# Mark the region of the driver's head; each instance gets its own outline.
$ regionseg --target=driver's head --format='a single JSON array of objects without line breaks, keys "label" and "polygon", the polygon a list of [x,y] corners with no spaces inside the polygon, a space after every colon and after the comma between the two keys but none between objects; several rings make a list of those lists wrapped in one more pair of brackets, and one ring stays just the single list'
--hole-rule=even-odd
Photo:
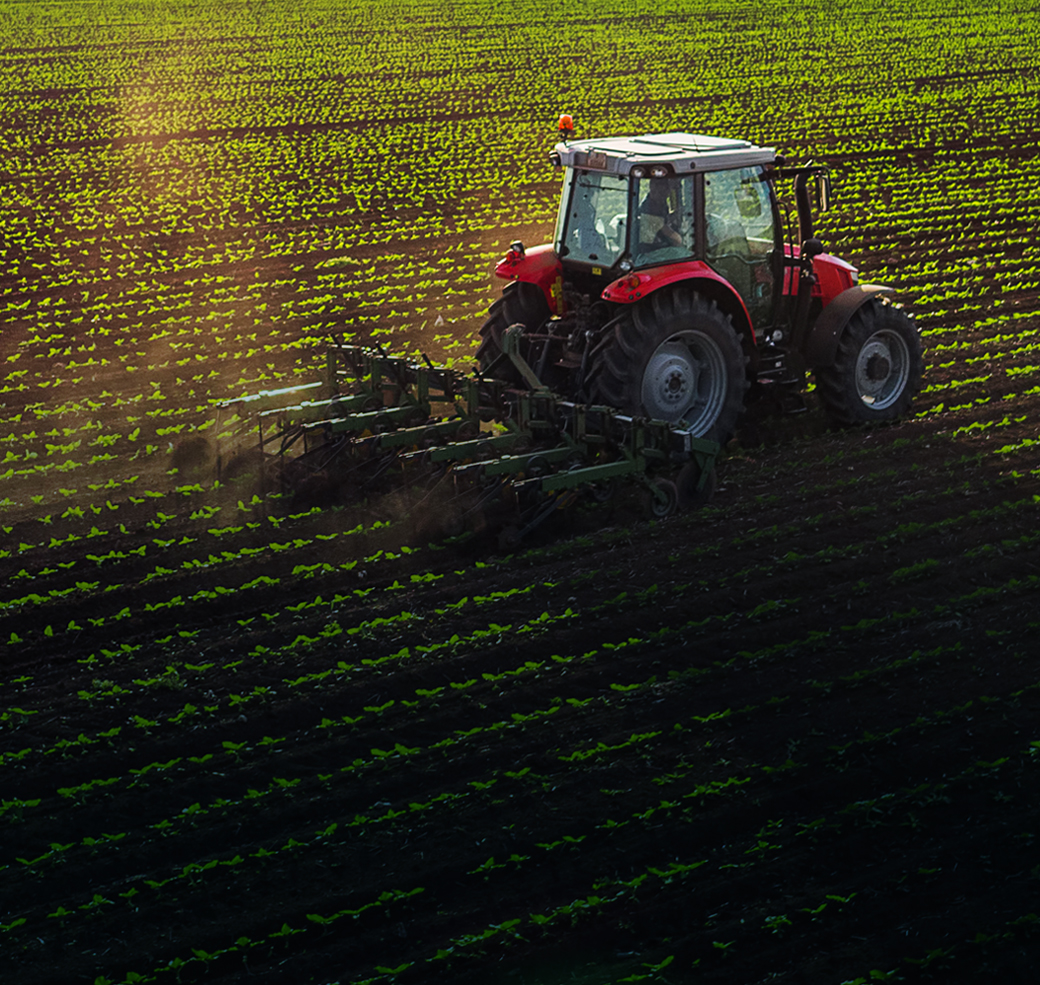
[{"label": "driver's head", "polygon": [[670,211],[672,204],[678,202],[678,197],[672,198],[672,190],[678,190],[678,178],[654,178],[649,180],[647,194],[643,201],[644,207],[649,207],[657,214],[665,215]]},{"label": "driver's head", "polygon": [[650,179],[646,200],[658,203],[663,203],[667,200],[670,183],[665,179]]}]

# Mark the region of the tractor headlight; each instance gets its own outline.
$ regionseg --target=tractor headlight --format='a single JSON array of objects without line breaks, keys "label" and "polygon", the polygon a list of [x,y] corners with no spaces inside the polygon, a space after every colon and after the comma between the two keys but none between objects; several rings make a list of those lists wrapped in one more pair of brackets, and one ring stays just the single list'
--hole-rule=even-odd
[{"label": "tractor headlight", "polygon": [[651,177],[658,178],[666,177],[669,173],[669,169],[662,165],[659,165],[651,167],[650,172]]},{"label": "tractor headlight", "polygon": [[646,175],[646,169],[641,166],[636,166],[631,169],[630,173],[631,177],[638,179],[643,179]]}]

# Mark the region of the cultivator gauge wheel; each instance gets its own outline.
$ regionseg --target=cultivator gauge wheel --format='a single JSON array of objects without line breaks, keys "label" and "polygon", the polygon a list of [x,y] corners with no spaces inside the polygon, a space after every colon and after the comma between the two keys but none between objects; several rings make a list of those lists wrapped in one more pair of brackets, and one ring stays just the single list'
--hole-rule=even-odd
[{"label": "cultivator gauge wheel", "polygon": [[675,513],[678,506],[678,491],[675,483],[666,479],[655,479],[642,492],[644,514],[650,519],[663,519]]}]

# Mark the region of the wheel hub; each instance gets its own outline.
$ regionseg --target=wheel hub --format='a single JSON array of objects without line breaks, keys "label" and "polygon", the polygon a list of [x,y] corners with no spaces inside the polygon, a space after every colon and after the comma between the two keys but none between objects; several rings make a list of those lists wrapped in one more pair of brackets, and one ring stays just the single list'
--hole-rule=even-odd
[{"label": "wheel hub", "polygon": [[649,384],[653,391],[651,398],[654,406],[669,413],[678,413],[685,408],[687,396],[696,385],[697,366],[686,353],[664,354],[649,368],[644,386],[644,394]]},{"label": "wheel hub", "polygon": [[668,340],[656,349],[648,361],[643,375],[642,404],[645,413],[652,418],[674,423],[685,420],[695,435],[705,434],[714,422],[724,402],[726,387],[724,360],[716,344],[710,339],[692,331]]},{"label": "wheel hub", "polygon": [[909,381],[910,357],[905,341],[895,332],[882,330],[869,337],[861,348],[856,361],[855,374],[855,384],[861,400],[875,410],[885,409],[899,399]]},{"label": "wheel hub", "polygon": [[890,375],[891,369],[891,361],[884,355],[875,354],[869,358],[866,371],[868,379],[875,381],[884,381]]}]

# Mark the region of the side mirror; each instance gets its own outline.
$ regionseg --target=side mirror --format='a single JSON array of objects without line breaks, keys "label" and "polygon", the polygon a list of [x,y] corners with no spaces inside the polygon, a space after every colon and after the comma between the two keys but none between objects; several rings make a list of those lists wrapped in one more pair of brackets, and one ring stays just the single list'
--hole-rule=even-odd
[{"label": "side mirror", "polygon": [[825,172],[818,173],[815,187],[816,191],[816,197],[815,207],[818,212],[825,212],[830,208],[831,196],[831,186],[829,173]]}]

